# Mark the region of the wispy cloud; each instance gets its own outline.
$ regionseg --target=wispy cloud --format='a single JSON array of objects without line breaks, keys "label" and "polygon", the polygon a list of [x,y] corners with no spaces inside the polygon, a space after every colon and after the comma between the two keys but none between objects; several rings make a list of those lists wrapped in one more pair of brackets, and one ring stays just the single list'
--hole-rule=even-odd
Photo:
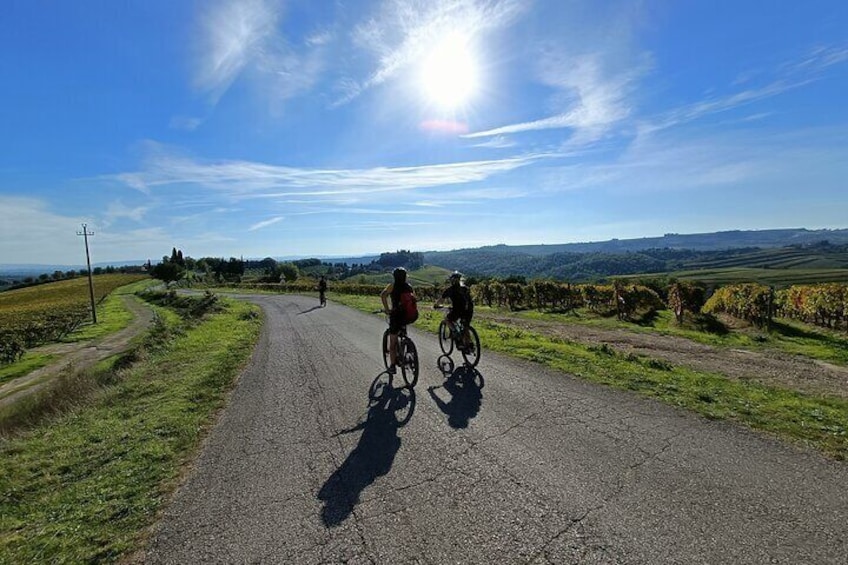
[{"label": "wispy cloud", "polygon": [[[283,37],[280,27],[282,9],[280,0],[218,0],[215,4],[204,3],[201,29],[196,48],[195,87],[209,95],[214,105],[240,76],[249,73],[261,90],[276,104],[308,91],[312,88],[325,68],[325,47],[334,39],[330,31],[319,32],[306,37],[300,46],[294,45]],[[196,127],[194,119],[178,119],[172,123],[172,127]]]},{"label": "wispy cloud", "polygon": [[471,39],[505,26],[526,9],[528,3],[517,0],[434,0],[427,2],[412,0],[385,0],[377,14],[355,28],[352,33],[354,45],[372,54],[377,60],[376,68],[363,80],[346,77],[339,83],[341,98],[334,102],[335,106],[346,104],[370,88],[382,84],[422,58],[423,54],[441,37],[450,32],[458,33],[463,37]]},{"label": "wispy cloud", "polygon": [[267,220],[261,221],[254,224],[249,227],[247,231],[255,231],[269,226],[279,222],[285,218],[281,216],[277,216],[279,217],[274,217]]},{"label": "wispy cloud", "polygon": [[108,205],[104,216],[103,223],[105,227],[111,226],[116,220],[123,219],[128,219],[137,222],[141,221],[150,208],[146,206],[128,207],[118,200]]},{"label": "wispy cloud", "polygon": [[502,149],[513,147],[517,145],[515,141],[510,139],[503,135],[494,135],[492,138],[482,142],[474,144],[473,147]]},{"label": "wispy cloud", "polygon": [[837,46],[833,45],[826,46],[822,44],[812,49],[804,56],[798,60],[793,61],[786,63],[783,67],[786,73],[818,73],[823,71],[832,66],[848,62],[848,46],[844,45]]},{"label": "wispy cloud", "polygon": [[723,97],[714,97],[686,106],[675,109],[660,117],[657,121],[650,123],[643,127],[643,131],[652,131],[669,128],[680,124],[693,121],[706,116],[726,111],[779,95],[812,82],[812,78],[795,81],[778,80],[760,88],[743,90]]},{"label": "wispy cloud", "polygon": [[227,161],[206,163],[182,157],[158,154],[147,160],[142,171],[113,175],[106,178],[148,193],[155,187],[179,185],[195,185],[224,192],[233,197],[264,197],[331,196],[403,191],[420,188],[473,183],[515,170],[554,156],[549,154],[532,154],[500,159],[404,167],[381,167],[365,169],[316,169],[279,166],[247,161]]},{"label": "wispy cloud", "polygon": [[[830,67],[848,62],[848,47],[819,46],[801,58],[786,62],[770,73],[770,80],[762,86],[749,88],[721,96],[717,95],[671,111],[643,126],[643,131],[653,131],[672,127],[712,115],[778,96],[792,90],[802,87],[819,80]],[[751,76],[765,73],[761,71],[756,73],[745,73],[745,81],[735,80],[734,86],[752,82]],[[769,113],[758,113],[748,119],[758,119]]]},{"label": "wispy cloud", "polygon": [[182,116],[175,116],[170,120],[169,127],[172,129],[190,131],[194,131],[205,121],[201,118]]},{"label": "wispy cloud", "polygon": [[545,55],[541,64],[540,81],[557,92],[556,98],[564,110],[548,117],[498,127],[465,135],[466,138],[494,137],[532,131],[567,128],[573,130],[576,143],[596,141],[613,125],[627,118],[631,112],[629,97],[637,80],[651,67],[650,58],[646,55],[641,58],[641,62],[624,71],[614,71],[609,69],[603,53],[597,53],[574,56],[554,49]]},{"label": "wispy cloud", "polygon": [[261,54],[267,42],[275,35],[279,14],[275,3],[262,0],[220,0],[215,5],[203,5],[204,13],[199,49],[199,66],[196,72],[195,83],[201,89],[209,93],[216,102],[249,63]]}]

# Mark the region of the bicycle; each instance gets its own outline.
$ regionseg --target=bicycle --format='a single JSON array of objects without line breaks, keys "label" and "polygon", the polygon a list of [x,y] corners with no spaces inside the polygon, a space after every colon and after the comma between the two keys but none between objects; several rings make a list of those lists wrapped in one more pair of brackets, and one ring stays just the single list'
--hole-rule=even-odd
[{"label": "bicycle", "polygon": [[324,291],[319,291],[319,303],[321,307],[326,307],[327,302],[326,300],[326,296]]},{"label": "bicycle", "polygon": [[[456,320],[453,329],[447,319],[443,319],[439,326],[438,334],[440,347],[443,353],[448,356],[452,353],[455,346],[460,351],[467,367],[474,367],[479,363],[481,348],[479,336],[475,328],[469,324],[467,328],[464,328],[462,320]],[[463,329],[467,330],[468,339],[468,343],[463,343]],[[442,309],[439,306],[437,310]],[[451,311],[448,307],[448,313]]]},{"label": "bicycle", "polygon": [[[408,387],[414,387],[418,380],[419,372],[419,361],[416,347],[414,343],[407,333],[407,328],[404,324],[400,329],[397,336],[397,366],[400,368],[403,379]],[[391,363],[389,344],[390,335],[388,327],[383,333],[382,342],[382,348],[385,367],[388,369]]]}]

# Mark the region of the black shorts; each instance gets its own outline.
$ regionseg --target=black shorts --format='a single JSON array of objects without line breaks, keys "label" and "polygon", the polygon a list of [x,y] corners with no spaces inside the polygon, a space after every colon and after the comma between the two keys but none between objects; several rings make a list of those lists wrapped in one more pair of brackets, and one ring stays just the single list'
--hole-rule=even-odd
[{"label": "black shorts", "polygon": [[397,312],[393,311],[389,317],[389,334],[397,334],[400,330],[406,323],[405,318],[402,312]]},{"label": "black shorts", "polygon": [[447,316],[447,320],[452,323],[456,322],[457,320],[461,320],[464,325],[469,325],[473,316],[473,312],[468,312],[458,311],[451,310]]}]

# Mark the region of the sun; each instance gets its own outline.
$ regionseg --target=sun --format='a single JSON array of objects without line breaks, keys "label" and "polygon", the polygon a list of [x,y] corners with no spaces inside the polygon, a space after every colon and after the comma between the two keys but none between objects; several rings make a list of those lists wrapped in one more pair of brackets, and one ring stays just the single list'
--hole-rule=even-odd
[{"label": "sun", "polygon": [[424,55],[420,70],[420,79],[422,94],[431,103],[445,110],[453,110],[467,105],[474,96],[478,86],[478,66],[468,38],[457,32],[451,32],[442,38]]}]

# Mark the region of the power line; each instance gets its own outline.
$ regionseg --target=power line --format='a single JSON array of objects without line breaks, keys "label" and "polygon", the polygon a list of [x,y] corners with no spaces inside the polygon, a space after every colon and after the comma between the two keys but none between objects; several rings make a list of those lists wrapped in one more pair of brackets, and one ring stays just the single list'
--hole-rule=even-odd
[{"label": "power line", "polygon": [[90,293],[91,308],[93,323],[97,323],[95,299],[94,296],[94,290],[90,257],[88,241],[88,237],[94,235],[94,233],[88,231],[87,224],[82,223],[82,232],[77,232],[77,236],[83,236],[85,242],[86,256],[88,272],[89,287]]}]

